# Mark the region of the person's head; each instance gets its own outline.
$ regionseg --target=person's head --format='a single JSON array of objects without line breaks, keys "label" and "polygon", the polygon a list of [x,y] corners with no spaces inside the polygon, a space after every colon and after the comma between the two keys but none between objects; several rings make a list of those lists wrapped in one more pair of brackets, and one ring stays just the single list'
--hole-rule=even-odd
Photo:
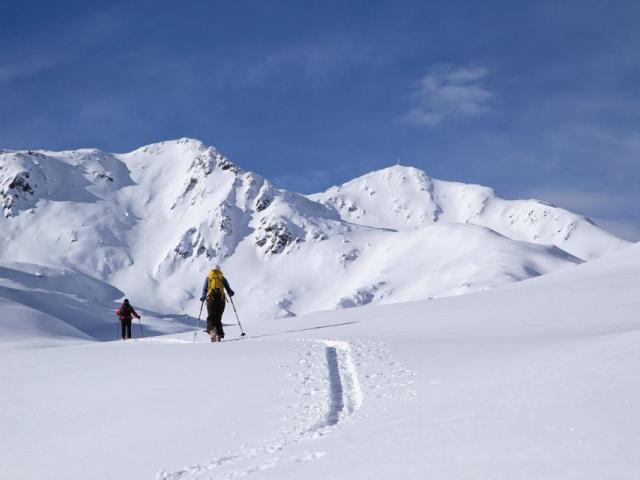
[{"label": "person's head", "polygon": [[125,297],[124,302],[125,304],[129,304],[129,300],[126,298]]},{"label": "person's head", "polygon": [[213,270],[221,271],[221,266],[219,264],[215,264],[213,268]]}]

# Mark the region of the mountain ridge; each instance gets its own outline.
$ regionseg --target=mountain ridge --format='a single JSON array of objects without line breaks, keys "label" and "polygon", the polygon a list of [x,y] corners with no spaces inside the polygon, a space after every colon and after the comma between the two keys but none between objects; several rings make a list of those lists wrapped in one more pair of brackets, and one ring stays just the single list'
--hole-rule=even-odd
[{"label": "mountain ridge", "polygon": [[35,151],[3,151],[0,155],[0,193],[4,214],[0,219],[5,242],[0,247],[0,262],[15,261],[72,269],[111,284],[153,311],[197,313],[199,292],[206,270],[214,263],[221,263],[239,296],[242,310],[250,319],[297,315],[313,311],[452,295],[481,290],[547,273],[621,248],[628,243],[590,224],[585,218],[545,204],[502,200],[488,187],[436,180],[414,167],[398,167],[377,171],[314,195],[304,195],[278,188],[262,175],[240,168],[216,149],[194,139],[183,138],[146,145],[130,152],[110,154],[92,148],[59,152]]},{"label": "mountain ridge", "polygon": [[[447,181],[431,178],[423,171],[413,167],[395,165],[369,173],[339,185],[309,196],[314,200],[332,207],[337,211],[343,220],[399,230],[420,228],[437,222],[452,223],[468,223],[487,227],[509,238],[541,244],[552,244],[583,260],[589,260],[623,247],[628,243],[596,226],[594,222],[582,216],[537,199],[517,200],[507,200],[499,197],[491,187]],[[589,236],[589,241],[582,238],[574,239],[580,237]]]}]

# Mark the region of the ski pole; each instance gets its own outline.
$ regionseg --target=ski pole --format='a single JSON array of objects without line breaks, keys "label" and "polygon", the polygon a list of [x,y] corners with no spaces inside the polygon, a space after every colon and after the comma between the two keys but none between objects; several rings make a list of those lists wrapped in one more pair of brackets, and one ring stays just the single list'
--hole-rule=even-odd
[{"label": "ski pole", "polygon": [[143,330],[141,323],[141,321],[140,317],[138,317],[140,329],[141,331],[141,336],[144,337]]},{"label": "ski pole", "polygon": [[194,338],[193,343],[195,344],[197,332],[198,330],[200,318],[201,316],[204,303],[204,301],[202,301],[200,310],[196,326],[194,333]]},{"label": "ski pole", "polygon": [[238,322],[238,324],[242,333],[241,332],[241,337],[243,337],[246,335],[244,331],[243,330],[242,326],[233,301],[232,297],[229,297],[234,311],[236,317]]}]

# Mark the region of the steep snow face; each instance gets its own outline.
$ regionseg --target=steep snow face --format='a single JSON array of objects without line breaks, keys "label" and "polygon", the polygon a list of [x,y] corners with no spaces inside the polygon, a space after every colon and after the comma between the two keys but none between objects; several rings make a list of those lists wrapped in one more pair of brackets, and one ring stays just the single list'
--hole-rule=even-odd
[{"label": "steep snow face", "polygon": [[277,188],[259,174],[241,169],[215,149],[191,138],[152,144],[126,154],[108,154],[94,149],[62,152],[31,151],[0,153],[0,189],[4,215],[0,216],[0,261],[22,262],[74,270],[113,285],[139,305],[155,312],[185,312],[197,316],[202,285],[210,265],[220,262],[237,294],[236,303],[245,320],[299,315],[313,311],[462,294],[546,273],[580,261],[572,255],[588,258],[625,244],[573,214],[534,202],[509,202],[496,198],[490,189],[436,181],[417,169],[396,167],[376,172],[311,198]]},{"label": "steep snow face", "polygon": [[4,214],[0,221],[4,241],[0,245],[0,259],[55,266],[71,266],[79,269],[89,275],[105,279],[114,271],[131,263],[124,240],[124,234],[133,224],[132,220],[122,215],[115,200],[120,191],[133,184],[129,176],[127,167],[112,155],[95,150],[79,150],[68,152],[46,152],[42,151],[6,152],[0,155],[0,194],[3,198]]},{"label": "steep snow face", "polygon": [[0,196],[5,217],[16,216],[19,212],[35,206],[38,201],[62,201],[84,203],[94,202],[129,184],[126,167],[113,156],[97,150],[89,149],[69,152],[56,153],[40,151],[12,152],[0,152]]},{"label": "steep snow face", "polygon": [[628,243],[599,228],[583,217],[538,200],[520,200],[510,201],[497,197],[492,189],[485,187],[438,180],[429,177],[422,171],[411,167],[396,166],[374,172],[309,197],[334,209],[345,220],[360,224],[397,230],[419,229],[437,222],[473,224],[489,228],[509,238],[545,245],[553,245],[583,260],[588,260],[623,248]]},{"label": "steep snow face", "polygon": [[[273,257],[284,256],[296,250],[349,229],[334,211],[301,195],[278,189],[260,175],[241,169],[214,149],[194,140],[183,140],[152,145],[118,157],[131,168],[131,175],[137,186],[122,190],[117,200],[124,210],[138,220],[129,235],[130,256],[135,260],[128,268],[117,273],[113,278],[117,285],[144,298],[154,296],[167,308],[184,307],[190,300],[196,306],[205,274],[213,263],[224,263],[238,257],[237,271],[228,272],[232,284],[236,278],[258,278],[264,282],[262,265]],[[274,296],[276,291],[289,289],[285,279],[270,284],[267,290]],[[268,316],[273,315],[276,301],[254,308]],[[245,280],[239,284],[242,293]]]},{"label": "steep snow face", "polygon": [[[6,216],[1,220],[5,239],[0,248],[0,258],[56,266],[69,266],[113,284],[136,296],[139,303],[175,311],[198,298],[203,279],[212,263],[223,263],[233,256],[241,242],[245,243],[239,269],[260,277],[261,263],[272,257],[286,255],[304,244],[309,246],[352,230],[334,211],[301,195],[278,189],[261,176],[241,169],[214,149],[192,139],[182,139],[147,146],[126,154],[109,154],[93,150],[61,152],[4,152],[2,159],[2,189]],[[255,308],[268,317],[279,312],[278,301]],[[271,285],[269,291],[289,291],[285,280]]]}]

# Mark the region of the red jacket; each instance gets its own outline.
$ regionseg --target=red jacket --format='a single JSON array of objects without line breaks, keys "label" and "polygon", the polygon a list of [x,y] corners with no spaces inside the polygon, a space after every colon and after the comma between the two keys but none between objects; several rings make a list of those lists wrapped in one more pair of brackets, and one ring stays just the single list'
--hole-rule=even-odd
[{"label": "red jacket", "polygon": [[129,303],[123,303],[120,308],[116,309],[116,315],[122,320],[131,320],[132,316],[134,316],[139,319],[141,317],[137,313]]}]

